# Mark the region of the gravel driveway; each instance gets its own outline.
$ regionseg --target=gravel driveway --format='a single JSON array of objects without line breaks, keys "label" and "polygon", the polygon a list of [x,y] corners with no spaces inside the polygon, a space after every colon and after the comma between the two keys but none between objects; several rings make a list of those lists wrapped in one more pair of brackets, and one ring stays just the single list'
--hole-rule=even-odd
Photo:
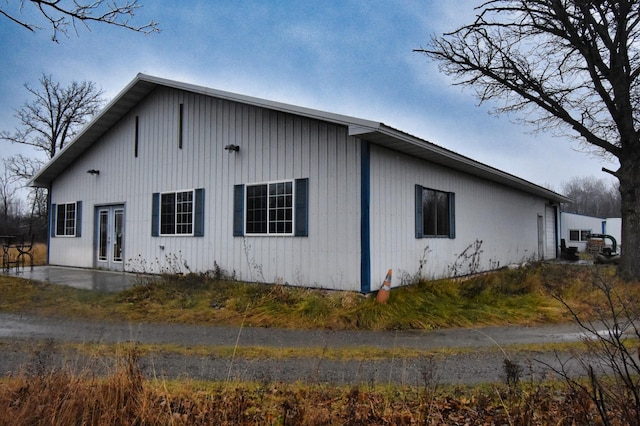
[{"label": "gravel driveway", "polygon": [[[286,348],[335,348],[358,347],[391,349],[392,358],[370,361],[354,360],[336,361],[318,357],[290,358],[283,360],[180,355],[170,352],[161,352],[143,356],[140,363],[146,375],[173,378],[179,377],[212,380],[299,381],[336,384],[391,383],[422,385],[426,383],[466,384],[503,381],[503,361],[507,357],[524,367],[523,378],[541,378],[551,372],[540,361],[559,367],[559,361],[554,353],[511,350],[510,345],[553,343],[577,341],[584,336],[575,325],[535,327],[497,327],[424,331],[375,332],[271,329],[267,328],[245,328],[159,324],[103,323],[0,313],[0,375],[14,374],[22,368],[34,368],[38,365],[69,363],[69,354],[59,349],[63,342],[112,343],[135,342],[157,344],[173,344],[185,347],[199,346],[226,347],[240,346]],[[84,367],[108,369],[113,361],[73,355],[73,363]],[[425,356],[409,358],[400,356],[404,349],[424,351]],[[559,358],[571,364],[569,353],[559,353]]]}]

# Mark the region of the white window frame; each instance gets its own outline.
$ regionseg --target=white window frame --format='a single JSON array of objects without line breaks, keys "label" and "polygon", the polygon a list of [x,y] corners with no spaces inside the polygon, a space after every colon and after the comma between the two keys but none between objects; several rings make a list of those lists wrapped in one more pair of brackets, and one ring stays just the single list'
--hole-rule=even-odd
[{"label": "white window frame", "polygon": [[[295,236],[295,179],[283,180],[262,182],[252,183],[244,185],[244,234],[248,236]],[[272,221],[270,203],[270,196],[269,191],[271,185],[276,185],[279,184],[289,184],[291,188],[290,196],[291,200],[290,205],[283,208],[289,209],[291,218],[290,221],[286,219],[284,220],[291,223],[291,232],[270,232],[270,225]],[[266,233],[249,232],[247,223],[248,211],[248,192],[250,187],[256,187],[259,186],[266,186]]]},{"label": "white window frame", "polygon": [[[77,202],[69,202],[65,203],[60,203],[56,204],[55,231],[55,237],[75,237],[77,228],[78,208]],[[60,234],[58,233],[59,225],[59,214],[61,207],[64,208],[64,220],[63,231],[64,233]],[[68,206],[73,206],[73,224],[72,229],[67,224],[70,219],[68,216],[69,212],[68,210]],[[72,230],[72,233],[67,233],[68,228]]]},{"label": "white window frame", "polygon": [[[195,224],[195,189],[185,189],[181,190],[160,192],[158,201],[159,203],[158,236],[194,236]],[[178,219],[180,214],[189,214],[187,213],[178,213],[178,194],[182,194],[184,193],[191,193],[191,202],[190,200],[191,208],[190,213],[191,219],[190,223],[191,229],[191,233],[178,233],[178,226],[189,226],[189,222],[179,223]],[[173,233],[163,233],[163,195],[174,195],[173,206]]]}]

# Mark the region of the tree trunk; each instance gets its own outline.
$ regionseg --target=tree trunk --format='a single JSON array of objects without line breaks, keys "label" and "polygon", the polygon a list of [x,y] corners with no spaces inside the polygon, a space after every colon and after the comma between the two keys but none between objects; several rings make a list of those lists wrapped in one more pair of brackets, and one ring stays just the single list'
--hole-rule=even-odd
[{"label": "tree trunk", "polygon": [[618,269],[618,276],[627,281],[640,281],[640,261],[637,256],[640,252],[640,159],[640,155],[620,157],[621,166],[617,174],[620,182],[621,204],[622,228],[622,247],[620,263]]}]

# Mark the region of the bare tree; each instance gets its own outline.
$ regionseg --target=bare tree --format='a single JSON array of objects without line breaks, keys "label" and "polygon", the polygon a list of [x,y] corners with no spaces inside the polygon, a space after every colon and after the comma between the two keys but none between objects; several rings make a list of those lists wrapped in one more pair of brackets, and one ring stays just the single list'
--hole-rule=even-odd
[{"label": "bare tree", "polygon": [[130,22],[140,6],[136,0],[119,1],[115,0],[91,0],[87,1],[77,0],[70,1],[58,0],[6,0],[4,7],[0,7],[0,14],[15,23],[33,32],[42,28],[37,24],[29,21],[22,16],[25,9],[32,9],[44,19],[45,25],[50,26],[52,33],[52,41],[57,42],[60,34],[67,36],[70,28],[77,34],[77,24],[81,23],[88,28],[91,22],[104,23],[146,34],[160,31],[158,23],[151,21],[147,24],[139,25]]},{"label": "bare tree", "polygon": [[10,220],[14,213],[17,213],[16,208],[16,194],[18,190],[18,186],[16,185],[17,179],[10,171],[5,168],[3,172],[0,176],[0,217],[1,221],[0,228],[5,234],[10,227]]},{"label": "bare tree", "polygon": [[[27,198],[28,208],[29,208],[27,221],[28,235],[35,235],[39,239],[43,239],[47,228],[47,191],[43,188],[30,188]],[[4,159],[5,172],[16,182],[22,182],[23,184],[35,175],[44,164],[44,162],[36,158],[30,158],[19,154],[14,156]]]},{"label": "bare tree", "polygon": [[598,179],[592,176],[588,177],[574,177],[562,185],[562,193],[573,200],[575,202],[563,206],[563,210],[569,213],[574,213],[604,218],[609,217],[620,217],[620,194],[618,185],[609,183],[603,179]]},{"label": "bare tree", "polygon": [[[103,92],[97,89],[93,82],[73,82],[67,87],[62,87],[49,76],[43,75],[40,80],[41,87],[37,89],[24,85],[28,92],[33,96],[33,100],[29,101],[21,108],[17,110],[15,115],[21,124],[14,132],[0,131],[0,139],[30,146],[46,154],[47,159],[53,158],[93,115],[95,115],[104,103]],[[28,194],[29,212],[29,234],[45,235],[47,220],[47,201],[46,190],[39,188],[32,188]],[[10,175],[24,183],[36,174],[43,164],[41,160],[19,154],[5,159],[3,164]]]},{"label": "bare tree", "polygon": [[80,82],[73,81],[68,87],[61,87],[59,83],[53,81],[51,75],[44,75],[39,79],[41,88],[35,89],[25,83],[25,88],[35,98],[16,111],[15,117],[19,120],[21,126],[12,133],[5,131],[0,132],[0,139],[32,146],[41,151],[45,152],[49,159],[55,155],[100,108],[104,104],[103,91],[96,88],[95,83],[86,81]]},{"label": "bare tree", "polygon": [[438,61],[443,72],[456,78],[458,84],[474,88],[480,101],[497,101],[496,113],[516,113],[519,120],[537,129],[576,137],[584,146],[605,156],[617,158],[621,166],[615,171],[605,170],[619,179],[621,196],[622,236],[628,256],[623,255],[617,272],[626,280],[640,280],[640,264],[633,256],[640,251],[640,139],[638,131],[640,108],[640,0],[489,0],[478,7],[478,14],[474,22],[442,36],[433,38],[427,48],[417,50]]}]

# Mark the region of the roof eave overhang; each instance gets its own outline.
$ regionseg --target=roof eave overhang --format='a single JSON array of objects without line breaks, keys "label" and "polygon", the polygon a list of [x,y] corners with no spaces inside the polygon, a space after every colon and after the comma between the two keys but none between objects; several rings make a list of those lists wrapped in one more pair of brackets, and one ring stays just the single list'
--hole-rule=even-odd
[{"label": "roof eave overhang", "polygon": [[294,114],[347,126],[352,125],[368,127],[376,126],[378,123],[353,117],[321,111],[263,99],[233,93],[142,74],[138,74],[95,118],[88,123],[78,135],[31,179],[28,185],[38,187],[46,187],[76,159],[83,153],[145,97],[158,86],[163,86],[213,97]]},{"label": "roof eave overhang", "polygon": [[88,149],[142,99],[158,85],[146,80],[139,75],[87,124],[75,138],[69,143],[31,179],[28,185],[38,187],[46,187],[72,163]]},{"label": "roof eave overhang", "polygon": [[447,168],[455,170],[490,181],[532,194],[556,203],[563,203],[572,202],[571,199],[548,189],[537,185],[523,179],[451,151],[387,126],[381,124],[375,127],[351,126],[349,130],[350,135],[390,149],[440,165]]}]

